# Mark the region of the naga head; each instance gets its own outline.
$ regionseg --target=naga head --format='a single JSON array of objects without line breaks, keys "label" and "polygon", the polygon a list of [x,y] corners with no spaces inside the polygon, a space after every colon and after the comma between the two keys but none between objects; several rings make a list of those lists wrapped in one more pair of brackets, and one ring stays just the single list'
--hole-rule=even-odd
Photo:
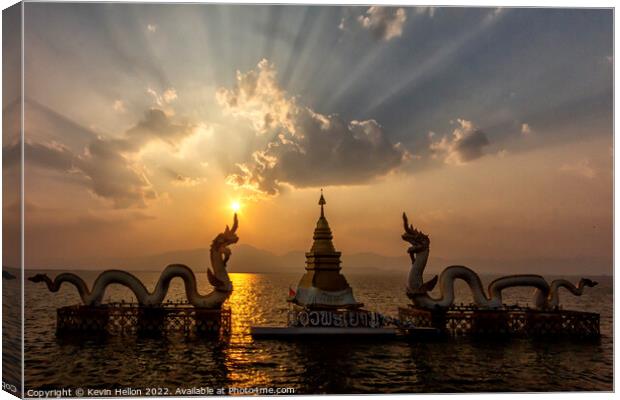
[{"label": "naga head", "polygon": [[221,238],[222,242],[227,246],[231,244],[237,243],[239,239],[236,233],[238,226],[238,218],[235,212],[234,216],[232,228],[226,225],[225,231],[217,236]]},{"label": "naga head", "polygon": [[36,283],[40,282],[44,282],[50,279],[48,277],[46,274],[44,274],[39,273],[35,275],[28,278],[28,280],[29,280]]},{"label": "naga head", "polygon": [[235,212],[232,228],[227,225],[224,232],[218,234],[211,244],[211,269],[207,269],[207,276],[209,281],[217,290],[231,292],[232,290],[232,283],[231,283],[226,270],[227,262],[231,255],[231,251],[228,246],[238,242],[239,239],[236,233],[238,226],[238,220],[237,215]]},{"label": "naga head", "polygon": [[[430,246],[430,240],[429,236],[414,228],[409,222],[406,213],[403,213],[403,218],[404,232],[401,238],[412,245],[407,250],[413,264],[414,273],[409,282],[407,291],[408,295],[419,295],[433,290],[438,280],[438,276],[436,276],[429,281],[423,283],[423,273],[426,263]],[[425,252],[427,253],[419,257],[418,254]]]},{"label": "naga head", "polygon": [[236,233],[238,226],[238,220],[237,215],[235,212],[232,228],[227,225],[224,232],[219,234],[212,242],[211,249],[223,255],[223,261],[225,265],[231,254],[231,252],[228,246],[238,242],[239,239]]},{"label": "naga head", "polygon": [[430,241],[429,236],[418,230],[413,228],[413,226],[409,224],[407,215],[403,212],[403,222],[405,231],[401,237],[404,241],[409,242],[412,246],[407,250],[411,255],[422,252],[429,249],[430,245]]}]

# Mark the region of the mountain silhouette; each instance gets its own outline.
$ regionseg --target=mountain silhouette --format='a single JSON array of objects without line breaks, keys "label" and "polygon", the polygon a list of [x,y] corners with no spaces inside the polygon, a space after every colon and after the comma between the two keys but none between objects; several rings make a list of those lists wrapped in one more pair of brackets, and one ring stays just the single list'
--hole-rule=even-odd
[{"label": "mountain silhouette", "polygon": [[[462,257],[451,259],[431,255],[425,270],[426,274],[438,274],[446,267],[452,265],[466,265],[479,273],[496,274],[523,274],[532,273],[544,275],[582,275],[587,272],[587,276],[604,275],[613,275],[613,262],[611,258],[578,255],[562,258],[542,258],[526,257],[518,259],[501,260],[482,257]],[[70,263],[60,260],[48,266],[33,266],[27,269],[78,270],[101,270],[113,268],[131,271],[160,271],[170,264],[185,264],[197,272],[205,272],[210,265],[208,247],[169,251],[151,255],[122,258],[106,258],[86,259]],[[232,255],[228,263],[229,272],[276,273],[288,272],[302,274],[305,267],[305,252],[300,250],[278,255],[266,250],[260,249],[247,244],[238,244],[231,248]],[[392,273],[407,274],[412,262],[404,250],[402,255],[386,256],[370,252],[352,253],[345,252],[341,257],[344,275],[359,273]]]},{"label": "mountain silhouette", "polygon": [[[232,248],[232,255],[228,263],[228,271],[233,272],[253,272],[258,273],[281,272],[303,272],[305,265],[305,251],[293,251],[280,255],[245,244],[239,244]],[[98,260],[94,262],[79,263],[102,268],[117,268],[129,270],[156,271],[163,269],[166,265],[175,263],[184,264],[199,272],[206,268],[210,265],[209,256],[209,249],[205,247],[192,249],[170,251],[152,255],[119,259]],[[384,256],[373,253],[356,253],[342,256],[344,272],[348,273],[382,271],[407,271],[410,265],[409,257],[405,255],[401,257],[392,257]]]}]

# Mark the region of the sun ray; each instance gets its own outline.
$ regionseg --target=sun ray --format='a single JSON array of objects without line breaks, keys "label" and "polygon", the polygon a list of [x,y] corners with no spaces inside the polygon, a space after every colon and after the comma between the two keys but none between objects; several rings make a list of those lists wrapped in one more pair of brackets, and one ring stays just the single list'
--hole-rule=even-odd
[{"label": "sun ray", "polygon": [[373,99],[363,111],[360,115],[368,115],[383,104],[388,102],[400,95],[406,92],[410,92],[414,87],[424,80],[432,76],[436,73],[441,65],[445,65],[449,60],[455,57],[468,46],[472,45],[481,35],[496,26],[498,22],[504,18],[508,12],[504,9],[494,9],[484,16],[478,26],[468,31],[448,45],[442,47],[415,67],[410,75],[389,88],[382,94]]}]

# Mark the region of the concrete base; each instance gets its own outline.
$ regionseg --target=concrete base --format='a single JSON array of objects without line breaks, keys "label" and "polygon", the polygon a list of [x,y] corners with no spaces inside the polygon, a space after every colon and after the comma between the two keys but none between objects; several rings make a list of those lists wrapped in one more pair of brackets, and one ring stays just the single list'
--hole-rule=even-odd
[{"label": "concrete base", "polygon": [[266,338],[310,336],[322,336],[326,335],[339,336],[354,336],[358,337],[379,336],[385,337],[396,336],[399,331],[395,328],[359,328],[337,327],[289,327],[267,326],[254,326],[250,328],[251,334],[254,338]]}]

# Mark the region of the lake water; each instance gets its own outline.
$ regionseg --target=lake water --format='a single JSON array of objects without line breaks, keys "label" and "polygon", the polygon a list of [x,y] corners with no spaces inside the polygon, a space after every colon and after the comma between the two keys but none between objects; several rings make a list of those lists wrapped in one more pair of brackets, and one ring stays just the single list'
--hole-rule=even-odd
[{"label": "lake water", "polygon": [[[612,325],[613,283],[611,278],[597,278],[599,285],[578,298],[564,291],[561,297],[564,308],[597,312],[601,314],[602,339],[595,342],[518,339],[496,341],[463,339],[421,343],[402,341],[355,341],[326,339],[307,341],[252,340],[248,326],[255,324],[285,324],[287,307],[285,300],[290,285],[294,286],[301,275],[301,274],[230,274],[235,290],[228,302],[233,314],[233,333],[228,343],[218,343],[197,339],[149,339],[129,337],[113,337],[106,340],[62,341],[55,337],[55,316],[57,307],[80,303],[77,291],[71,286],[64,286],[59,293],[50,293],[44,284],[26,283],[25,310],[26,389],[77,388],[168,388],[172,395],[177,388],[207,387],[216,388],[292,388],[299,394],[340,393],[362,393],[528,391],[613,390]],[[407,276],[403,275],[347,275],[356,296],[368,309],[396,316],[398,307],[409,303],[403,291]],[[532,289],[505,290],[505,302],[524,304],[532,301]],[[132,296],[127,289],[113,285],[107,292],[106,299],[131,301]],[[174,280],[168,298],[174,300],[184,300],[184,289],[180,280]],[[151,291],[160,273],[137,273]],[[457,286],[458,301],[470,302],[466,284],[459,282]],[[201,293],[211,291],[205,274],[197,274]],[[79,272],[91,285],[97,273]],[[58,272],[47,272],[52,278]]]}]

